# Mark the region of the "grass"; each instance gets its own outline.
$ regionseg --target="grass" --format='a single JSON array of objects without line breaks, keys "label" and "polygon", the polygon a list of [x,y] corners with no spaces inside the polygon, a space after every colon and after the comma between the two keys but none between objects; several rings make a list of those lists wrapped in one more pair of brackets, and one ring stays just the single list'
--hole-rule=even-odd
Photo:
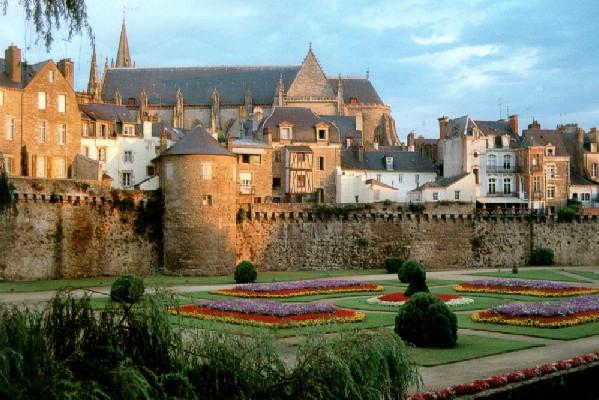
[{"label": "grass", "polygon": [[490,339],[482,336],[459,334],[456,347],[449,349],[427,348],[418,348],[412,347],[408,350],[412,358],[418,365],[425,366],[432,366],[451,363],[493,355],[521,350],[534,347],[542,346],[543,345],[517,340],[511,340],[495,338]]},{"label": "grass", "polygon": [[330,333],[351,330],[380,328],[381,327],[394,325],[394,320],[395,316],[393,314],[373,313],[367,313],[365,320],[361,322],[340,324],[330,324],[308,327],[282,328],[275,328],[257,327],[233,324],[223,322],[171,316],[172,323],[183,328],[197,328],[210,330],[220,332],[225,332],[244,335],[256,335],[262,333],[267,333],[279,338],[304,335]]},{"label": "grass", "polygon": [[[352,298],[342,299],[335,302],[336,306],[347,308],[364,310],[375,311],[381,311],[396,312],[399,307],[394,307],[370,304],[366,303],[367,296],[366,298]],[[449,307],[451,311],[466,311],[484,309],[497,305],[509,302],[505,299],[486,297],[472,297],[475,301],[474,303],[466,305]]]},{"label": "grass", "polygon": [[568,270],[569,273],[572,274],[578,275],[585,278],[595,280],[599,280],[599,271],[596,272],[592,271],[580,271]]},{"label": "grass", "polygon": [[[5,282],[0,282],[0,293],[17,292],[29,292],[58,290],[64,288],[78,288],[101,287],[111,286],[116,277],[95,277],[89,278],[62,280],[17,281]],[[384,273],[384,269],[353,269],[351,270],[317,271],[275,272],[259,272],[257,282],[269,282],[323,278],[359,275],[379,274]],[[144,283],[148,286],[201,285],[210,284],[235,284],[232,275],[220,276],[197,276],[191,277],[179,276],[152,275],[144,277]]]},{"label": "grass", "polygon": [[479,293],[459,292],[455,291],[452,287],[445,287],[443,288],[435,287],[430,288],[432,293],[449,294],[455,294],[470,297],[484,297],[520,301],[550,301],[559,300],[559,297],[552,297],[530,296],[513,294],[491,293]]},{"label": "grass", "polygon": [[520,273],[514,274],[510,271],[498,272],[490,272],[473,273],[468,275],[491,277],[508,278],[528,279],[545,280],[557,281],[578,282],[584,282],[584,281],[547,269],[540,269],[534,270],[520,269]]},{"label": "grass", "polygon": [[[388,286],[402,287],[407,288],[408,284],[402,283],[397,279],[391,280],[383,280],[369,281],[372,283],[376,283],[381,285]],[[444,280],[429,279],[426,284],[430,287],[437,286],[446,286],[456,284],[462,281]]]},{"label": "grass", "polygon": [[487,323],[481,323],[472,321],[468,312],[464,314],[457,314],[458,318],[458,324],[459,328],[464,328],[476,330],[480,330],[522,335],[560,340],[572,340],[599,334],[599,322],[588,323],[570,327],[556,328],[543,328],[515,326],[501,324]]}]

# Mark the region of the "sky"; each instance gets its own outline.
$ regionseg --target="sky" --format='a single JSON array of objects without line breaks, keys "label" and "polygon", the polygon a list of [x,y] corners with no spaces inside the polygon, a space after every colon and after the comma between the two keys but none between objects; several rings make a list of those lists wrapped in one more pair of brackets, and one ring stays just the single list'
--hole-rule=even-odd
[{"label": "sky", "polygon": [[[426,137],[438,137],[438,117],[445,115],[453,118],[468,114],[476,120],[494,120],[518,113],[522,129],[534,118],[544,127],[552,128],[561,123],[577,123],[585,129],[599,125],[599,25],[596,20],[599,13],[599,1],[511,0],[492,1],[476,0],[317,1],[157,0],[87,0],[88,16],[94,32],[99,63],[102,69],[106,57],[115,58],[124,9],[131,55],[137,67],[222,65],[296,65],[301,63],[310,44],[327,75],[363,75],[367,72],[383,101],[391,107],[400,141],[412,130]],[[86,37],[76,37],[66,42],[66,32],[59,31],[49,54],[41,42],[37,43],[31,24],[26,22],[16,0],[9,0],[7,15],[0,15],[0,45],[18,44],[29,62],[69,57],[75,61],[76,89],[86,89],[91,55],[90,40]]]}]

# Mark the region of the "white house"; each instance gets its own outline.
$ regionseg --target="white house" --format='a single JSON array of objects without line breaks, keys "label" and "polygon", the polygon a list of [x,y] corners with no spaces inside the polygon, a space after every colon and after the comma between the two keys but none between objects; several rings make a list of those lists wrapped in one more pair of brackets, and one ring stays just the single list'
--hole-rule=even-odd
[{"label": "white house", "polygon": [[425,203],[432,203],[444,201],[457,202],[465,202],[474,203],[476,199],[476,193],[475,176],[471,173],[465,173],[449,177],[439,177],[436,181],[423,184],[410,192],[410,201],[416,203],[424,202]]},{"label": "white house", "polygon": [[[143,183],[143,189],[157,189],[159,181],[148,179],[155,175],[152,161],[161,151],[162,124],[158,124],[146,121],[141,124],[136,124],[136,120],[132,113],[124,106],[109,104],[91,103],[80,106],[83,120],[82,127],[81,153],[86,156],[100,161],[100,167],[106,175],[112,178],[112,187],[118,189],[131,189],[137,184]],[[168,138],[165,145],[168,147],[174,142]]]},{"label": "white house", "polygon": [[357,146],[341,152],[341,167],[337,169],[336,182],[336,203],[367,203],[388,200],[403,203],[409,202],[409,192],[424,183],[434,181],[437,176],[436,169],[430,160],[419,153],[414,152],[400,151],[390,147],[371,151],[366,151]]},{"label": "white house", "polygon": [[583,208],[599,208],[599,185],[576,174],[572,173],[570,177],[569,198],[580,201]]}]

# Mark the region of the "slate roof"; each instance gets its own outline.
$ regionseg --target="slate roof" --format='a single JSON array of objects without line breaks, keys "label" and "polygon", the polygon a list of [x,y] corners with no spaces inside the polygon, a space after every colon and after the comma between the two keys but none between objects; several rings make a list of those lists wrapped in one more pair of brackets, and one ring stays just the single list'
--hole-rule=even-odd
[{"label": "slate roof", "polygon": [[474,122],[482,132],[486,135],[508,135],[513,136],[518,134],[513,132],[509,124],[509,121],[504,120],[496,121],[483,121],[475,120]]},{"label": "slate roof", "polygon": [[362,139],[362,132],[356,129],[356,118],[353,116],[327,115],[320,115],[320,118],[335,125],[338,129],[340,134],[340,140],[344,143],[346,138]]},{"label": "slate roof", "polygon": [[435,139],[429,138],[419,137],[414,139],[414,144],[417,145],[431,144],[435,145],[438,144],[440,139]]},{"label": "slate roof", "polygon": [[315,114],[311,109],[302,107],[275,107],[272,113],[267,118],[264,123],[264,129],[273,128],[273,141],[279,141],[279,133],[278,128],[280,123],[287,122],[293,124],[292,133],[292,142],[317,142],[315,126],[320,123],[326,124],[329,128],[329,142],[334,143],[340,143],[340,137],[339,130],[336,126]]},{"label": "slate roof", "polygon": [[93,120],[100,120],[116,122],[124,122],[133,123],[137,121],[135,117],[126,106],[120,105],[101,103],[89,103],[80,105],[80,110],[86,115]]},{"label": "slate roof", "polygon": [[8,75],[4,73],[5,69],[5,59],[0,58],[0,86],[16,88],[23,88],[32,80],[35,75],[44,65],[50,61],[50,60],[43,61],[35,64],[27,64],[26,62],[22,62],[21,83],[15,83],[11,81],[8,77]]},{"label": "slate roof", "polygon": [[555,146],[555,156],[569,156],[564,143],[562,135],[558,130],[534,129],[527,129],[523,130],[522,143],[525,146],[544,146],[550,143]]},{"label": "slate roof", "polygon": [[571,168],[570,173],[570,185],[583,186],[597,186],[598,184],[587,179],[575,173],[574,174],[573,168]]},{"label": "slate roof", "polygon": [[355,149],[341,151],[341,164],[343,169],[364,170],[370,170],[387,171],[385,160],[386,156],[393,156],[393,170],[400,172],[425,172],[436,173],[436,169],[431,160],[427,158],[418,152],[398,151],[365,151],[363,161],[359,161],[357,153]]},{"label": "slate roof", "polygon": [[[245,105],[245,92],[249,88],[252,94],[253,103],[257,105],[272,105],[277,91],[280,77],[282,76],[286,91],[299,71],[300,65],[292,66],[216,66],[194,67],[152,68],[112,68],[107,70],[102,89],[102,96],[105,101],[113,101],[117,88],[123,99],[135,98],[139,104],[140,92],[145,89],[150,104],[174,105],[177,89],[181,90],[185,104],[200,105],[210,105],[212,89],[216,87],[222,105]],[[344,89],[344,101],[348,104],[351,97],[357,98],[360,103],[384,104],[369,80],[365,78],[342,78]],[[327,78],[336,95],[339,78]]]},{"label": "slate roof", "polygon": [[211,155],[236,156],[224,147],[208,132],[202,127],[198,125],[172,146],[161,153],[159,157],[170,155]]},{"label": "slate roof", "polygon": [[491,121],[473,120],[468,115],[449,120],[446,129],[447,137],[452,137],[459,134],[465,133],[471,135],[471,128],[478,127],[484,135],[509,135],[513,137],[517,136],[517,133],[514,133],[511,128],[508,121],[504,120],[496,121]]},{"label": "slate roof", "polygon": [[416,188],[415,190],[421,190],[429,188],[437,188],[448,187],[466,177],[470,173],[462,173],[462,174],[450,177],[441,177],[437,178],[434,182],[428,182]]}]

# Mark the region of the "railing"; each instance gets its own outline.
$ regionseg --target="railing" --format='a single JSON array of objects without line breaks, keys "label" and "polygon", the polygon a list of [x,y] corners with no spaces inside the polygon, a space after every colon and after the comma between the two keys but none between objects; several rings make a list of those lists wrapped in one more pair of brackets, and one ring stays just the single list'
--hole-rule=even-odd
[{"label": "railing", "polygon": [[253,194],[254,192],[254,185],[250,184],[240,184],[240,194]]},{"label": "railing", "polygon": [[493,165],[488,165],[486,169],[488,171],[486,172],[497,173],[513,173],[515,172],[515,168],[511,166],[506,167],[506,166],[499,165],[501,166]]},{"label": "railing", "polygon": [[494,192],[496,193],[487,193],[487,197],[519,197],[519,194],[514,192],[515,193]]}]

